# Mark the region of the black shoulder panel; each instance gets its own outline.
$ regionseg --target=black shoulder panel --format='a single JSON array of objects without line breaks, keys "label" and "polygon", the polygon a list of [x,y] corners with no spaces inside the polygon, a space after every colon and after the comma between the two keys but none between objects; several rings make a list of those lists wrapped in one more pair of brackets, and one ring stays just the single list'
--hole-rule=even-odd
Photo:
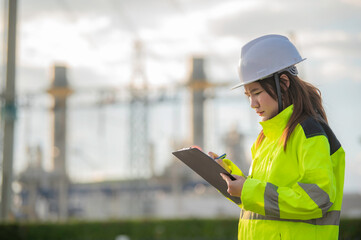
[{"label": "black shoulder panel", "polygon": [[341,146],[341,144],[340,143],[331,129],[326,123],[322,123],[322,126],[324,129],[328,138],[330,146],[331,155],[337,151]]},{"label": "black shoulder panel", "polygon": [[308,117],[307,119],[300,123],[302,127],[307,138],[310,138],[314,136],[323,135],[327,137],[330,145],[330,153],[331,155],[335,152],[342,146],[331,129],[326,123],[322,123],[311,117]]},{"label": "black shoulder panel", "polygon": [[320,123],[313,118],[311,117],[309,117],[302,122],[300,124],[302,127],[307,138],[314,137],[312,136],[324,135],[327,137],[326,133]]}]

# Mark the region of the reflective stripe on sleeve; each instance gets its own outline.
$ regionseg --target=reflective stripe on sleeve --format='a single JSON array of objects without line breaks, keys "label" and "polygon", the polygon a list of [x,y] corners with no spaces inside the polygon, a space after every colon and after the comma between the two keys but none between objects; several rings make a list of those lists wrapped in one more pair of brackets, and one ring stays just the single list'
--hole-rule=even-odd
[{"label": "reflective stripe on sleeve", "polygon": [[301,222],[310,224],[315,225],[339,225],[340,219],[340,211],[331,211],[326,213],[322,218],[306,220],[287,219],[275,218],[277,217],[264,216],[250,211],[246,211],[242,210],[240,218],[244,220],[269,220],[282,221],[297,222]]},{"label": "reflective stripe on sleeve", "polygon": [[332,205],[332,204],[330,201],[329,195],[316,184],[312,184],[298,183],[301,187],[309,196],[318,206],[322,211],[322,215],[324,215],[327,211]]},{"label": "reflective stripe on sleeve", "polygon": [[271,183],[267,182],[264,195],[264,202],[265,214],[266,216],[270,216],[278,218],[280,217],[280,211],[278,203],[278,195],[279,195],[277,191],[278,187],[275,185]]}]

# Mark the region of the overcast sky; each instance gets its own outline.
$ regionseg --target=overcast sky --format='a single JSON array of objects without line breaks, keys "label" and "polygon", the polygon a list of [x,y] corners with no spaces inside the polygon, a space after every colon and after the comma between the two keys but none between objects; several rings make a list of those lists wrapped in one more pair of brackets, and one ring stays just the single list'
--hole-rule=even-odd
[{"label": "overcast sky", "polygon": [[[56,62],[66,64],[69,68],[69,78],[73,87],[77,89],[100,86],[105,87],[121,87],[127,85],[131,77],[134,52],[133,44],[136,39],[143,42],[145,75],[152,86],[168,86],[183,82],[187,79],[188,59],[193,55],[203,55],[206,59],[206,72],[209,79],[215,82],[229,82],[235,85],[238,81],[236,69],[241,46],[252,39],[265,34],[276,33],[288,36],[295,44],[307,60],[299,65],[302,78],[311,82],[321,89],[330,124],[346,150],[347,160],[346,190],[361,191],[361,187],[356,183],[361,181],[361,128],[359,124],[361,95],[361,0],[292,0],[267,0],[222,0],[156,0],[152,1],[138,0],[20,0],[18,20],[17,86],[19,93],[42,92],[49,86],[51,75],[50,68]],[[4,36],[4,19],[1,17],[0,32]],[[2,14],[5,0],[0,0]],[[4,48],[0,48],[0,55],[4,56]],[[3,36],[0,40],[3,44]]]}]

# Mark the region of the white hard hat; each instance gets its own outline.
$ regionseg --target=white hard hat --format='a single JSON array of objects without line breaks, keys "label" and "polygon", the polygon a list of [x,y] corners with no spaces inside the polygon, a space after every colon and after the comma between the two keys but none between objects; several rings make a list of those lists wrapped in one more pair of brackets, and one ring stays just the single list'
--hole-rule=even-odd
[{"label": "white hard hat", "polygon": [[297,75],[297,70],[294,65],[306,59],[301,57],[295,46],[291,43],[287,37],[279,35],[265,35],[251,41],[242,47],[238,70],[241,83],[232,88],[232,89],[240,87],[244,85],[270,76],[275,73],[278,73],[284,70],[287,70],[294,75]]}]

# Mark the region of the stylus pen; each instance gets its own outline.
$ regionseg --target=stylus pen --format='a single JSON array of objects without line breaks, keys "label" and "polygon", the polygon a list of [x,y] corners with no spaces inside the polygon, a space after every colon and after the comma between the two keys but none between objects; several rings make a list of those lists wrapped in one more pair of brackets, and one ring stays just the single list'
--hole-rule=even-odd
[{"label": "stylus pen", "polygon": [[222,160],[226,157],[226,153],[225,153],[220,156],[216,158],[215,159],[215,160],[219,159],[223,159]]}]

